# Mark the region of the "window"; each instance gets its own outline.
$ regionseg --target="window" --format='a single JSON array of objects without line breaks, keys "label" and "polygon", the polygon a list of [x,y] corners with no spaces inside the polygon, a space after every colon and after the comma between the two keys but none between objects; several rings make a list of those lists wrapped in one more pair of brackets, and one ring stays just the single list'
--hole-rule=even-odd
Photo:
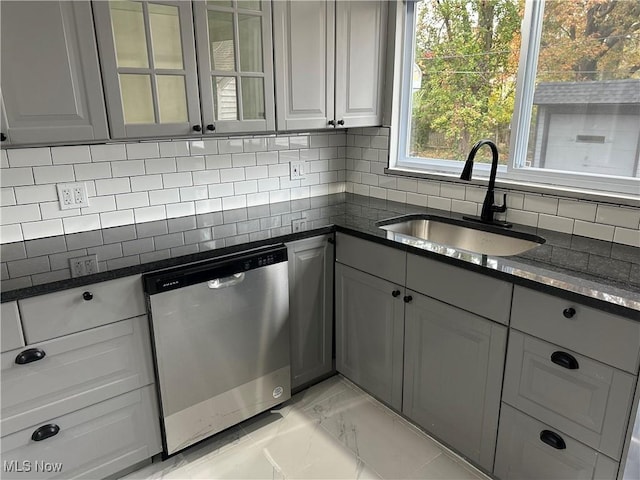
[{"label": "window", "polygon": [[[397,158],[393,159],[391,167],[416,171],[459,174],[467,154],[477,139],[488,138],[497,143],[500,155],[499,179],[638,194],[640,186],[640,24],[640,2],[633,0],[492,0],[480,2],[461,0],[406,1],[404,45],[398,130]],[[488,163],[490,159],[487,149],[476,161]],[[483,169],[481,164],[476,166],[475,177]]]}]

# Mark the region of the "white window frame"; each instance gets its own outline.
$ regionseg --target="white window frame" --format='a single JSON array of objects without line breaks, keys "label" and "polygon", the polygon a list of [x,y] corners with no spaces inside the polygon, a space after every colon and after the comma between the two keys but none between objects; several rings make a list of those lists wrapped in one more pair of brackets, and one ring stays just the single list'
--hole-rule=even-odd
[{"label": "white window frame", "polygon": [[[640,179],[635,178],[588,174],[539,168],[519,168],[526,157],[540,41],[545,0],[527,0],[521,34],[522,39],[513,115],[511,123],[512,133],[508,166],[498,166],[498,181],[506,187],[528,185],[565,193],[569,188],[601,193],[605,195],[628,195],[637,196],[640,192]],[[388,173],[405,174],[452,180],[459,178],[465,159],[455,160],[409,157],[405,154],[409,140],[412,87],[412,70],[415,52],[415,0],[397,1],[396,22],[396,44],[394,68],[394,97],[391,127],[392,140]],[[490,165],[476,162],[473,174],[475,178],[488,177]]]}]

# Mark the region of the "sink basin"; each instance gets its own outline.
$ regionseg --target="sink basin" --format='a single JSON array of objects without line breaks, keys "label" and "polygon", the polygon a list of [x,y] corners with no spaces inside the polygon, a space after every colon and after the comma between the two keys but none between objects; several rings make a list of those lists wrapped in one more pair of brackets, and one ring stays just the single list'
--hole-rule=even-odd
[{"label": "sink basin", "polygon": [[494,256],[509,256],[523,253],[545,243],[545,238],[534,235],[476,222],[423,214],[425,215],[408,215],[389,219],[378,222],[376,225],[388,232],[388,238],[395,240],[400,240],[404,237],[411,237],[470,252]]}]

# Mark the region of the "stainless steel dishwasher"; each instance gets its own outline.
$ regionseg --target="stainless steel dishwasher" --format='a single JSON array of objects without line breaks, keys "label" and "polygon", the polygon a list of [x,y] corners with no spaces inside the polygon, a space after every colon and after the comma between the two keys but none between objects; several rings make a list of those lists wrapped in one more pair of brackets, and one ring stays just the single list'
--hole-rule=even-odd
[{"label": "stainless steel dishwasher", "polygon": [[168,456],[290,398],[290,358],[289,353],[287,249],[283,244],[143,275],[148,302],[161,407],[164,455]]}]

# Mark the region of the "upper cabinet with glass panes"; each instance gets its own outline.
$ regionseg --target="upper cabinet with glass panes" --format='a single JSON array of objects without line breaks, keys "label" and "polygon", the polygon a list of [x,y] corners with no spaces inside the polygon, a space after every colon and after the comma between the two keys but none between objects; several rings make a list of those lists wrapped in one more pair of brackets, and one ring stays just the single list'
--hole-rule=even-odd
[{"label": "upper cabinet with glass panes", "polygon": [[[269,2],[255,0],[197,1],[193,2],[156,0],[152,1],[119,0],[93,3],[112,138],[127,138],[214,133],[266,131],[274,129],[273,80],[271,50],[271,28]],[[199,61],[196,65],[196,50]]]}]

